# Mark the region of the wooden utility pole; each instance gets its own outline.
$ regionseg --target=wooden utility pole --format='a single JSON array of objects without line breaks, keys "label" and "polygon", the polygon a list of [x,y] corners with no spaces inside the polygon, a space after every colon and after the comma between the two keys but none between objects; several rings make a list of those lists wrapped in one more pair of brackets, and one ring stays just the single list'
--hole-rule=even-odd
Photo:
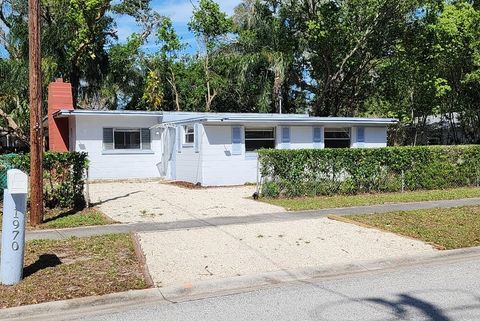
[{"label": "wooden utility pole", "polygon": [[43,146],[42,113],[42,97],[41,74],[41,53],[40,30],[40,7],[39,0],[29,0],[29,87],[30,109],[30,164],[31,168],[30,175],[30,225],[35,226],[42,223],[44,210],[43,205],[43,175],[42,168]]}]

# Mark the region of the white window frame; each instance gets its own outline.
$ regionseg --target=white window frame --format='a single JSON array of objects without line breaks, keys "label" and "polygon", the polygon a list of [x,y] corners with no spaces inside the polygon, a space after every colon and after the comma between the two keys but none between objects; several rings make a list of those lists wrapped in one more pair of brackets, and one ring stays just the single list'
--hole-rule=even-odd
[{"label": "white window frame", "polygon": [[[247,141],[273,141],[274,145],[273,149],[274,148],[276,148],[276,135],[277,137],[276,128],[274,127],[245,127],[244,130],[244,138],[245,150],[246,154],[255,155],[257,154],[257,150],[252,151],[248,151],[247,148]],[[247,134],[246,136],[247,131],[268,131],[266,130],[270,131],[271,130],[273,134],[273,138],[247,138]]]},{"label": "white window frame", "polygon": [[[184,125],[183,127],[182,125],[183,135],[183,145],[189,146],[193,146],[195,143],[195,138],[196,140],[195,133],[195,129],[194,125]],[[188,137],[190,136],[194,139],[190,142],[188,141]],[[191,130],[191,132],[188,131]]]}]

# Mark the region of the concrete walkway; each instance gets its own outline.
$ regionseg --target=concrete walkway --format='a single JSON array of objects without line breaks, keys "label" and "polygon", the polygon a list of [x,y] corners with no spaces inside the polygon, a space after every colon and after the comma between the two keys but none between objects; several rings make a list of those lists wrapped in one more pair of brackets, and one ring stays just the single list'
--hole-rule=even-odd
[{"label": "concrete walkway", "polygon": [[236,216],[220,217],[201,219],[195,219],[161,223],[159,222],[148,222],[125,224],[118,224],[103,226],[97,226],[67,229],[51,230],[28,231],[26,235],[26,240],[45,239],[62,239],[72,237],[85,237],[97,235],[112,234],[116,233],[168,231],[225,226],[233,225],[298,221],[324,218],[329,215],[362,215],[376,213],[383,213],[395,211],[406,211],[422,209],[439,208],[445,208],[480,205],[480,198],[469,198],[471,199],[448,200],[404,203],[367,206],[344,208],[337,208],[300,212],[289,212],[258,214],[246,216]]}]

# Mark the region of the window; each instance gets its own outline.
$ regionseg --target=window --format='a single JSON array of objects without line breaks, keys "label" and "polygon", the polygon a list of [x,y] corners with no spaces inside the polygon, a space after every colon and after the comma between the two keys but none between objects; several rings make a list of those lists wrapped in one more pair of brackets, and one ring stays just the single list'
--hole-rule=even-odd
[{"label": "window", "polygon": [[114,133],[114,149],[140,149],[141,145],[141,138],[140,130],[115,130]]},{"label": "window", "polygon": [[138,129],[127,129],[107,128],[103,128],[103,142],[104,150],[151,150],[151,140],[150,129],[146,128]]},{"label": "window", "polygon": [[194,127],[189,125],[190,126],[184,126],[184,144],[193,144],[195,141],[195,132]]},{"label": "window", "polygon": [[351,145],[350,137],[351,137],[349,128],[325,128],[324,137],[325,144],[325,148],[349,148]]},{"label": "window", "polygon": [[245,144],[246,152],[253,152],[259,149],[264,148],[275,148],[275,132],[274,128],[260,129],[245,129]]}]

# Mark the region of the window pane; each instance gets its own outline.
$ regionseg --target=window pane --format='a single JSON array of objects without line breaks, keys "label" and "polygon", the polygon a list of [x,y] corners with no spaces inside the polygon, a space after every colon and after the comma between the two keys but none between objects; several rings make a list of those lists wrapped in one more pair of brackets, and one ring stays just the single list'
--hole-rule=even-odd
[{"label": "window pane", "polygon": [[194,134],[186,134],[185,139],[185,143],[194,143]]},{"label": "window pane", "polygon": [[329,140],[325,139],[325,148],[350,148],[350,140]]},{"label": "window pane", "polygon": [[275,148],[275,141],[273,140],[245,140],[245,147],[247,152],[250,152],[255,151],[262,148],[268,148],[272,149]]},{"label": "window pane", "polygon": [[130,149],[140,149],[141,146],[140,145],[141,140],[140,137],[140,132],[127,132],[126,134],[127,140],[126,138],[127,147],[125,148]]},{"label": "window pane", "polygon": [[192,126],[184,126],[184,135],[185,133],[184,143],[189,144],[193,144],[195,139],[194,136],[194,127]]},{"label": "window pane", "polygon": [[124,132],[115,131],[114,136],[115,149],[124,149],[125,143],[125,137]]},{"label": "window pane", "polygon": [[274,139],[274,131],[273,129],[259,130],[252,130],[246,129],[245,132],[245,138],[248,139],[256,139],[269,138]]},{"label": "window pane", "polygon": [[115,141],[115,149],[140,149],[140,131],[115,131],[114,137]]},{"label": "window pane", "polygon": [[336,132],[331,131],[327,132],[326,130],[325,135],[325,137],[326,139],[331,138],[341,138],[346,139],[350,138],[350,136],[349,132],[341,131],[334,131]]},{"label": "window pane", "polygon": [[251,152],[263,148],[275,148],[275,132],[273,128],[265,128],[263,129],[245,129],[245,147],[247,152]]}]

